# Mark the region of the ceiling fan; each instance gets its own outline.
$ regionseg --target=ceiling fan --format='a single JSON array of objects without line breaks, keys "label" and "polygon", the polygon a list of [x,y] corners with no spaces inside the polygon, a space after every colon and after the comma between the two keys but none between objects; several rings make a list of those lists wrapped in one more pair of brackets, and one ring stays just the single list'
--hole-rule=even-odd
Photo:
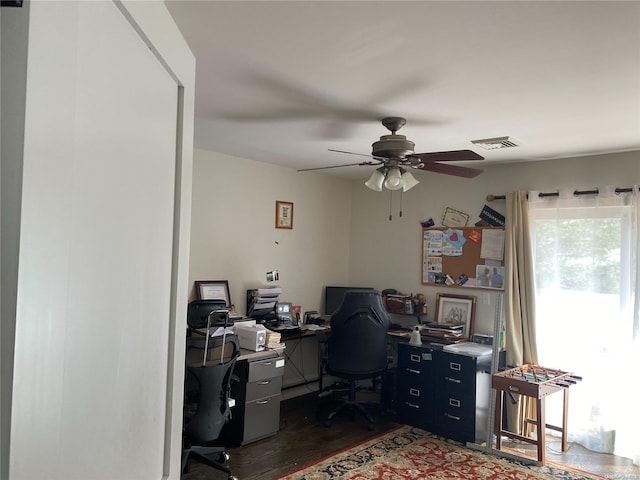
[{"label": "ceiling fan", "polygon": [[392,134],[384,135],[377,141],[372,144],[372,154],[368,155],[330,149],[333,152],[364,156],[372,158],[374,160],[358,163],[303,169],[297,171],[308,171],[353,166],[379,166],[365,184],[370,189],[381,192],[383,185],[390,190],[408,190],[419,183],[407,169],[424,170],[468,178],[472,178],[480,174],[483,170],[467,167],[463,167],[439,162],[483,160],[485,158],[470,150],[458,150],[441,152],[421,153],[414,153],[415,144],[404,136],[396,133],[400,128],[406,124],[406,119],[399,117],[387,117],[382,119],[382,123]]}]

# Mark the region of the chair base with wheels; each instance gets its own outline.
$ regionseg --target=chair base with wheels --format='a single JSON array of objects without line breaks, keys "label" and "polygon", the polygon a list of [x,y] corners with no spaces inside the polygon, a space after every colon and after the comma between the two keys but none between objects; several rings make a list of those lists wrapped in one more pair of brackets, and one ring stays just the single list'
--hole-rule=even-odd
[{"label": "chair base with wheels", "polygon": [[327,403],[335,404],[334,407],[323,420],[323,425],[329,428],[334,417],[339,414],[345,412],[349,412],[353,414],[358,414],[364,417],[367,421],[367,427],[370,431],[374,429],[374,418],[366,408],[364,404],[356,399],[357,388],[357,384],[356,380],[350,380],[348,384],[348,394],[346,398],[328,400]]},{"label": "chair base with wheels", "polygon": [[[189,461],[193,459],[208,466],[228,474],[228,480],[238,480],[238,478],[233,475],[229,467],[225,465],[229,459],[229,455],[222,446],[213,446],[209,447],[203,446],[184,446],[182,456],[181,471],[183,474],[188,473]],[[219,453],[217,460],[214,460],[206,456],[215,453]]]}]

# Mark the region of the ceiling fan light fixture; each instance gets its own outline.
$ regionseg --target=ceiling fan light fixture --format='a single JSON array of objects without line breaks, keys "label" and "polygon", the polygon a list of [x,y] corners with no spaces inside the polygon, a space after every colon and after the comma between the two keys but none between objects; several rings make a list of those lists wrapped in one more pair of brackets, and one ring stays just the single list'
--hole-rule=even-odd
[{"label": "ceiling fan light fixture", "polygon": [[404,171],[401,176],[401,183],[403,191],[404,192],[408,191],[419,183],[411,173],[407,171]]},{"label": "ceiling fan light fixture", "polygon": [[376,169],[372,174],[370,178],[364,184],[370,189],[377,192],[381,192],[382,190],[384,179],[385,181],[384,169]]},{"label": "ceiling fan light fixture", "polygon": [[403,188],[402,180],[401,175],[400,169],[397,167],[392,167],[388,171],[384,185],[387,189],[392,190],[397,190]]}]

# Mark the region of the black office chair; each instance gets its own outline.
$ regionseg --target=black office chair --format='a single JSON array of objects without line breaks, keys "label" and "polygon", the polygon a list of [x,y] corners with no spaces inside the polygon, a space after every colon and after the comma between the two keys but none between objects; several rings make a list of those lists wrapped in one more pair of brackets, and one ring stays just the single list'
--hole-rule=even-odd
[{"label": "black office chair", "polygon": [[[226,473],[229,480],[238,480],[225,464],[229,457],[219,439],[220,433],[232,414],[229,405],[229,395],[235,364],[240,354],[237,336],[229,334],[211,337],[208,330],[203,337],[194,333],[187,337],[187,355],[185,375],[185,401],[183,435],[182,474],[187,472],[190,459],[194,459],[211,467]],[[207,321],[208,327],[226,326],[229,317],[217,309],[215,313],[207,316],[216,317],[214,322]],[[200,328],[200,320],[193,318],[187,324]],[[218,459],[214,460],[208,457],[211,453],[218,453]],[[189,315],[198,309],[188,309]],[[221,326],[221,319],[225,319]]]},{"label": "black office chair", "polygon": [[330,426],[332,420],[337,414],[346,409],[358,412],[367,419],[369,430],[374,428],[374,419],[362,403],[356,400],[357,385],[358,381],[368,379],[374,380],[381,376],[388,366],[387,341],[387,332],[391,323],[389,314],[384,310],[380,293],[374,290],[350,290],[346,292],[343,303],[331,318],[331,332],[326,344],[327,353],[325,367],[327,373],[344,380],[348,383],[348,397],[336,401],[337,405],[324,420],[325,426]]}]

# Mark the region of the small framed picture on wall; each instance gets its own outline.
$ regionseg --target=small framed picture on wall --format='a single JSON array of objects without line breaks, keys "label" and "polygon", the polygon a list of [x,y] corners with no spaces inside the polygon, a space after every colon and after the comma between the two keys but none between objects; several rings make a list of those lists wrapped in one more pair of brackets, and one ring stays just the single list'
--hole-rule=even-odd
[{"label": "small framed picture on wall", "polygon": [[293,212],[294,206],[293,202],[280,201],[276,201],[276,210],[275,227],[282,229],[293,229]]}]

